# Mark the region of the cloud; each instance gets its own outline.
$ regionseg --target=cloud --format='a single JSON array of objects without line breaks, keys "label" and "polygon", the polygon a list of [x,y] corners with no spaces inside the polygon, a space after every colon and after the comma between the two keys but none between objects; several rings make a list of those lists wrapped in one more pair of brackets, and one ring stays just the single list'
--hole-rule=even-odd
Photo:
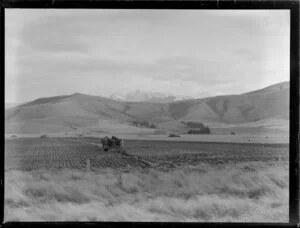
[{"label": "cloud", "polygon": [[[126,25],[130,24],[130,27],[134,27],[138,30],[147,25],[152,27],[166,23],[170,26],[169,14],[166,10],[163,14],[157,11],[141,10],[97,10],[93,11],[77,10],[67,10],[67,12],[63,12],[60,10],[56,10],[59,12],[53,11],[44,11],[45,16],[41,15],[38,19],[24,23],[20,36],[24,44],[35,50],[54,52],[62,52],[66,51],[71,52],[86,52],[92,45],[87,41],[95,36],[101,40],[110,38],[110,36],[118,35],[118,31],[126,30]],[[173,15],[170,16],[174,19]]]},{"label": "cloud", "polygon": [[263,84],[288,80],[289,64],[289,30],[288,13],[284,12],[262,11],[210,11],[146,10],[72,10],[68,9],[60,10],[24,10],[9,10],[6,29],[6,95],[11,98],[12,90],[10,84],[16,85],[14,91],[18,88],[19,97],[29,100],[33,97],[58,95],[79,92],[108,95],[120,91],[129,92],[136,89],[140,89],[185,95],[241,93],[250,88],[256,89]]},{"label": "cloud", "polygon": [[23,44],[30,48],[34,50],[48,52],[84,52],[88,49],[89,45],[84,43],[80,38],[83,35],[79,32],[80,30],[80,24],[77,24],[76,21],[69,20],[63,23],[59,23],[62,18],[45,17],[31,23],[25,26],[24,27],[21,33],[21,37]]},{"label": "cloud", "polygon": [[97,80],[102,81],[106,80],[110,77],[117,78],[121,80],[126,76],[131,75],[137,77],[147,77],[154,80],[168,80],[193,81],[195,82],[200,80],[202,85],[214,85],[226,82],[230,79],[231,74],[224,70],[224,63],[216,61],[201,60],[185,57],[174,57],[159,59],[154,62],[140,62],[99,58],[95,58],[84,54],[75,54],[63,53],[43,55],[44,54],[37,53],[36,55],[20,57],[18,64],[22,69],[23,74],[25,77],[20,78],[20,82],[29,78],[37,80],[43,79],[40,76],[45,74],[62,77],[69,77],[71,80],[77,77],[93,78],[93,75],[97,74]]}]

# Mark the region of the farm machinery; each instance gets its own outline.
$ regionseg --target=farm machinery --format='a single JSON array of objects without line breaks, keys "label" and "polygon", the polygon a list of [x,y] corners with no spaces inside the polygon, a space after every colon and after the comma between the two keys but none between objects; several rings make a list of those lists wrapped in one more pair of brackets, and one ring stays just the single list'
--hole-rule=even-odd
[{"label": "farm machinery", "polygon": [[114,136],[112,136],[111,140],[110,138],[106,136],[107,137],[101,138],[102,149],[105,151],[112,151],[121,153],[126,156],[129,157],[135,158],[136,159],[140,162],[149,167],[150,166],[154,166],[150,164],[151,163],[135,156],[128,154],[125,150],[124,146],[124,142],[123,140],[118,138]]},{"label": "farm machinery", "polygon": [[107,137],[101,138],[102,148],[104,151],[115,150],[122,152],[124,148],[123,147],[123,140],[120,139],[114,136],[111,137],[113,138],[110,138],[106,136]]}]

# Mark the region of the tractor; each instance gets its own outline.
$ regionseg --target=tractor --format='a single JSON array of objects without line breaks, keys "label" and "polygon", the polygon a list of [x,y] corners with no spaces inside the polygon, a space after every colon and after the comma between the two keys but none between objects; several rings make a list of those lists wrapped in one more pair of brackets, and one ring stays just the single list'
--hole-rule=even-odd
[{"label": "tractor", "polygon": [[106,136],[107,137],[105,137],[101,139],[102,147],[104,151],[114,150],[118,150],[122,149],[122,140],[117,138],[118,137],[112,136],[111,140],[110,138]]}]

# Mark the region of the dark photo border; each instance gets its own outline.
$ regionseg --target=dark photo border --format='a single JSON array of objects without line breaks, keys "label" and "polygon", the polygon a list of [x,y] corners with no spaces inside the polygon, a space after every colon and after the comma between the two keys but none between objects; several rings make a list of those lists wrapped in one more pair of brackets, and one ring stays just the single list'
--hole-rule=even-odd
[{"label": "dark photo border", "polygon": [[289,188],[289,223],[188,223],[160,222],[74,222],[8,222],[3,225],[4,213],[4,184],[5,180],[4,171],[4,135],[5,131],[4,121],[0,123],[3,136],[1,140],[3,146],[1,151],[0,180],[0,212],[1,226],[6,227],[37,227],[41,226],[46,227],[54,226],[59,227],[67,225],[75,228],[80,226],[91,227],[145,227],[156,226],[177,228],[178,227],[240,227],[299,227],[299,152],[299,70],[299,42],[300,38],[299,33],[299,0],[276,1],[266,0],[259,0],[249,1],[237,0],[185,1],[160,1],[162,0],[151,1],[115,0],[111,1],[91,0],[2,0],[0,3],[0,47],[2,57],[0,62],[2,91],[3,98],[0,103],[5,111],[5,85],[4,81],[5,69],[5,9],[14,8],[46,8],[77,9],[81,8],[90,9],[185,9],[195,10],[200,9],[231,9],[235,10],[250,9],[285,9],[290,10],[290,119],[289,168],[289,175],[290,179]]}]

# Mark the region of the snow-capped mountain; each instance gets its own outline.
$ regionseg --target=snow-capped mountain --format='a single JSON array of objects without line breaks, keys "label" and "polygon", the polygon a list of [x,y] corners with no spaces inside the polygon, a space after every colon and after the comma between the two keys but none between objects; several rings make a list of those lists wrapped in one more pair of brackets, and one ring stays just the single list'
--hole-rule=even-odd
[{"label": "snow-capped mountain", "polygon": [[129,93],[123,94],[113,94],[109,97],[112,99],[119,101],[139,102],[145,102],[164,103],[176,101],[184,100],[193,99],[192,97],[184,96],[177,96],[170,94],[163,93],[157,92],[146,92],[138,90],[136,90],[134,91]]},{"label": "snow-capped mountain", "polygon": [[113,94],[108,98],[110,98],[117,101],[125,101],[126,99],[123,95],[119,94]]}]

